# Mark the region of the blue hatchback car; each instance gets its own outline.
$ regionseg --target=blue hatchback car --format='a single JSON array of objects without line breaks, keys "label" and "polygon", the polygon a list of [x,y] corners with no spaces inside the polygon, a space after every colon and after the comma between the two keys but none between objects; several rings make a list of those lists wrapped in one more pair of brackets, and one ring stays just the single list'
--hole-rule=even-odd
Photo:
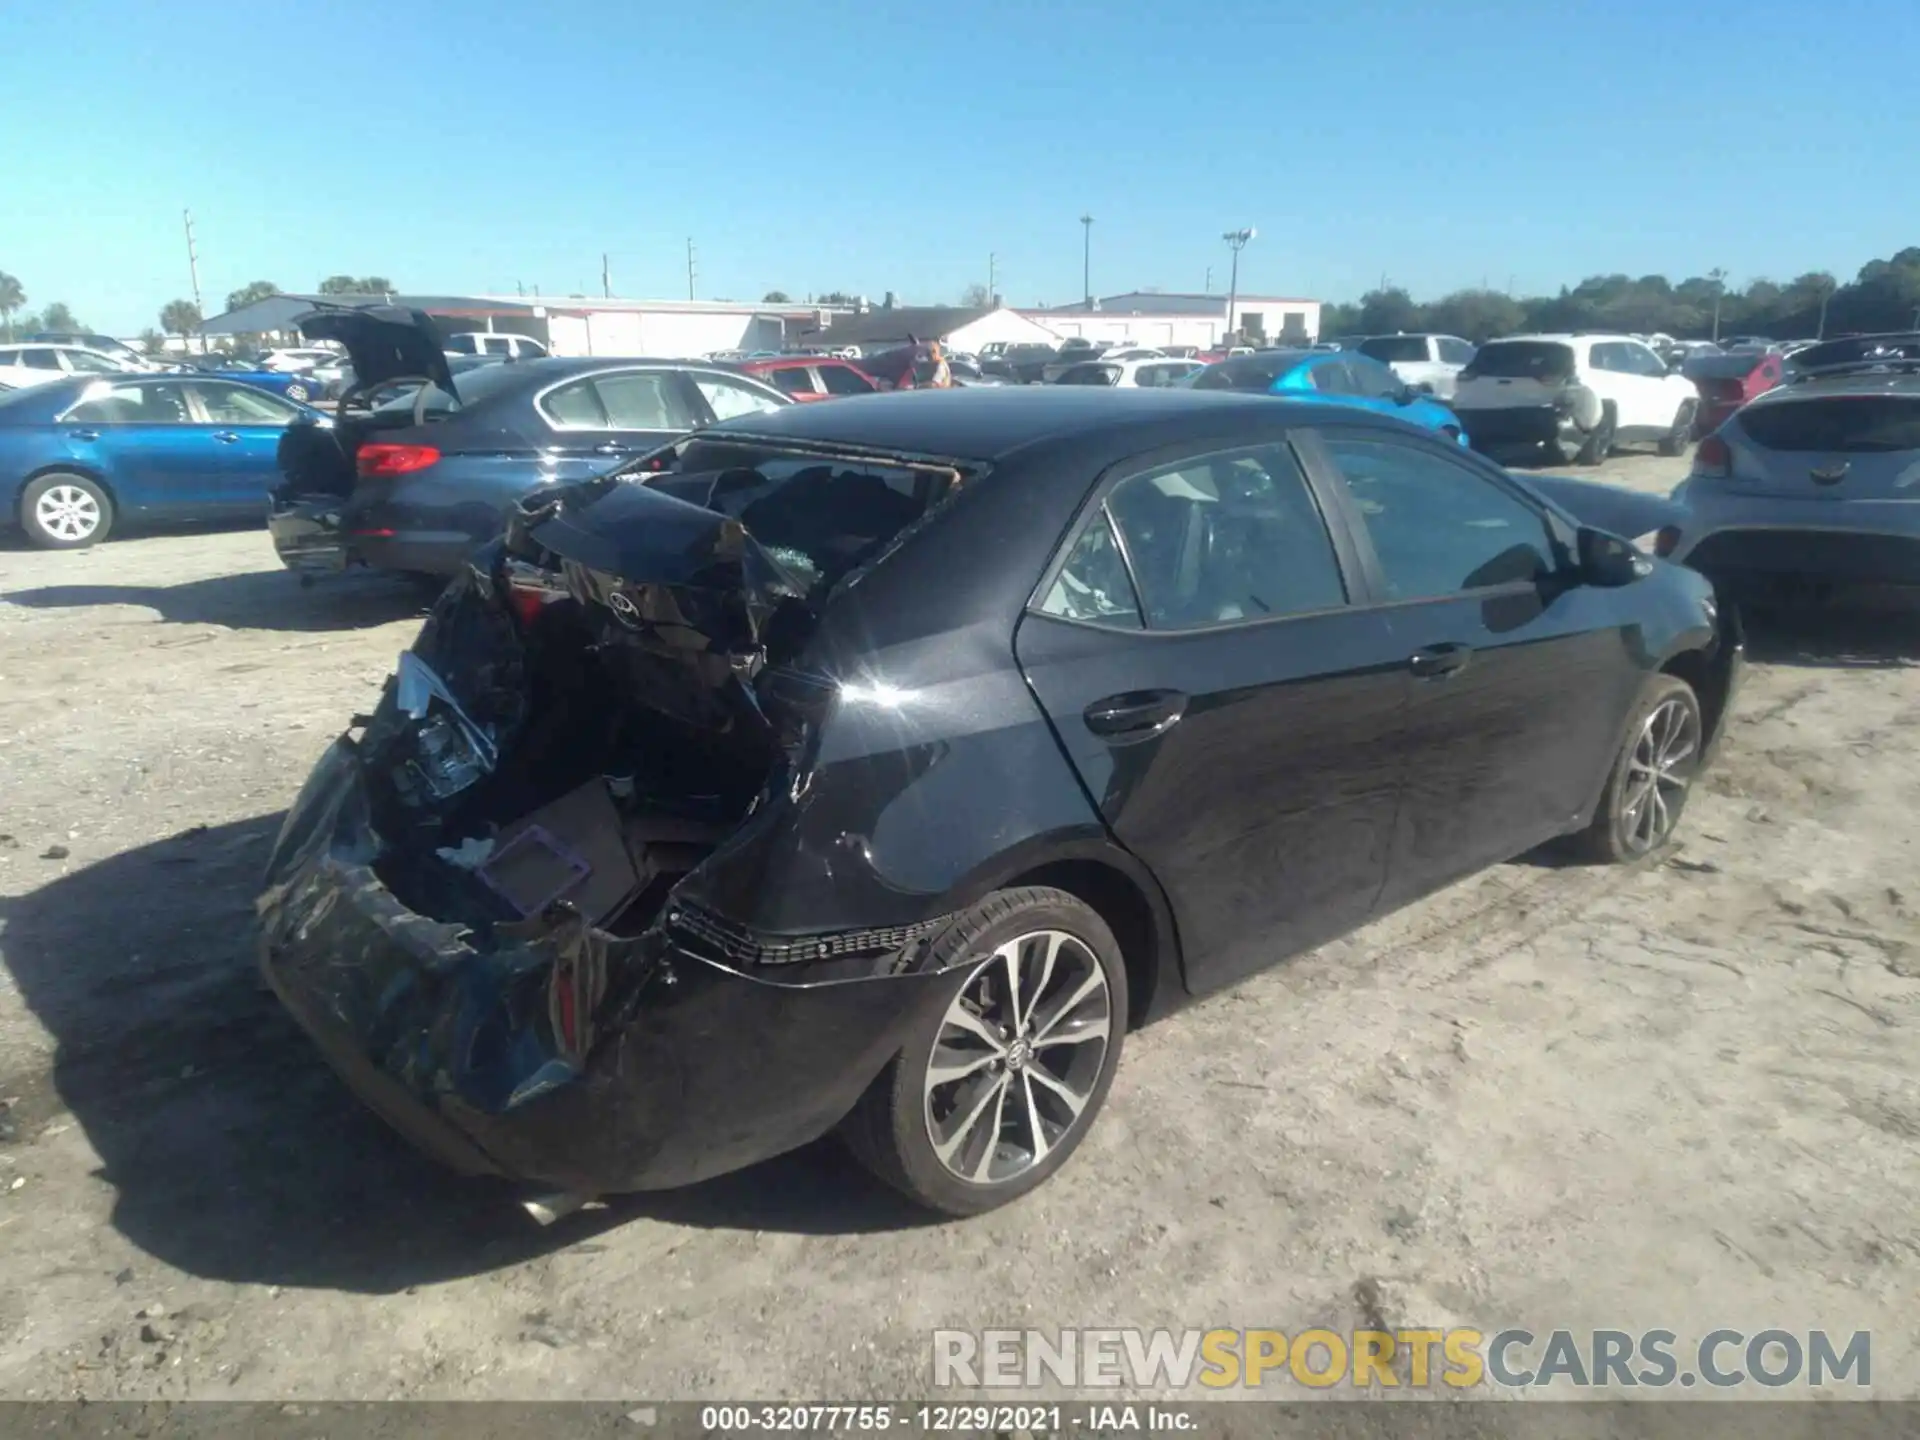
[{"label": "blue hatchback car", "polygon": [[123,377],[73,377],[0,395],[0,501],[35,546],[78,550],[98,542],[123,520],[179,521],[265,518],[269,492],[280,477],[275,458],[281,435],[295,419],[328,426],[331,418],[276,395],[212,375],[130,375]]},{"label": "blue hatchback car", "polygon": [[1469,442],[1456,413],[1425,391],[1405,384],[1387,365],[1352,351],[1321,351],[1302,349],[1273,349],[1231,358],[1206,367],[1189,381],[1189,388],[1275,394],[1348,405],[1395,416],[1443,434],[1465,447]]}]

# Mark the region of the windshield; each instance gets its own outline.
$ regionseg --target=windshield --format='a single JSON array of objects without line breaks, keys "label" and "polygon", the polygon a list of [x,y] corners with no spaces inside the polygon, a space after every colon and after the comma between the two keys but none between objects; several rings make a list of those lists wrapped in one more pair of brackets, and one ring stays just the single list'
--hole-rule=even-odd
[{"label": "windshield", "polygon": [[1385,363],[1425,361],[1428,357],[1428,342],[1424,336],[1383,336],[1370,338],[1361,342],[1358,347],[1358,352]]},{"label": "windshield", "polygon": [[1494,341],[1480,347],[1474,359],[1461,374],[1464,379],[1483,377],[1532,380],[1548,383],[1562,382],[1571,377],[1575,367],[1574,351],[1567,344],[1538,341]]}]

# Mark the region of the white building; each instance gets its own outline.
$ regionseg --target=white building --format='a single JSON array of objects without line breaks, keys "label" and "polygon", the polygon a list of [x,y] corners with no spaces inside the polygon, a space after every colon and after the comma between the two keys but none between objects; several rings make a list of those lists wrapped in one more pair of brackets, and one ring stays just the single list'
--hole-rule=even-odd
[{"label": "white building", "polygon": [[203,336],[291,335],[295,318],[320,303],[362,306],[389,304],[422,311],[432,317],[444,335],[473,331],[521,334],[537,339],[554,355],[608,355],[692,358],[723,350],[779,350],[797,345],[799,338],[832,321],[834,309],[802,304],[744,304],[716,301],[646,301],[577,297],[276,295],[210,319],[201,327]]},{"label": "white building", "polygon": [[[1148,292],[1131,292],[1094,300],[1092,310],[1082,305],[1023,310],[1019,313],[1065,336],[1081,336],[1094,340],[1154,346],[1187,345],[1210,349],[1229,333],[1229,296]],[[1233,327],[1257,340],[1262,338],[1276,343],[1293,338],[1307,344],[1319,338],[1321,303],[1309,299],[1239,294],[1233,301]]]}]

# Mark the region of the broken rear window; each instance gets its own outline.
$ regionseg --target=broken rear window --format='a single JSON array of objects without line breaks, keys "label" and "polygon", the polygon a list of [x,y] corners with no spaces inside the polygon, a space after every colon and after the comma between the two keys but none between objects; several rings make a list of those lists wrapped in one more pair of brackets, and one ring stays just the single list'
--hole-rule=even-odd
[{"label": "broken rear window", "polygon": [[872,460],[712,439],[691,439],[674,446],[672,471],[650,481],[653,488],[738,519],[755,541],[818,593],[876,558],[907,528],[948,497],[960,485],[960,472],[953,466]]}]

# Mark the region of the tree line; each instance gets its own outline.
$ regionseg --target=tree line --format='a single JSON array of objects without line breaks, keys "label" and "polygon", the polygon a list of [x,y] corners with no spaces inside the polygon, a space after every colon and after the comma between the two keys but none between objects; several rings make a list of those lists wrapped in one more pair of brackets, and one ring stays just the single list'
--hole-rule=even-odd
[{"label": "tree line", "polygon": [[1597,330],[1708,339],[1740,334],[1783,340],[1842,334],[1920,329],[1920,247],[1906,247],[1889,258],[1870,261],[1846,284],[1824,271],[1808,272],[1784,284],[1761,278],[1735,288],[1721,271],[1674,282],[1659,274],[1636,278],[1623,274],[1592,276],[1553,295],[1518,297],[1486,288],[1463,289],[1428,302],[1415,301],[1406,289],[1386,284],[1349,303],[1326,304],[1321,319],[1322,336],[1428,331],[1452,334],[1476,342],[1513,333]]}]

